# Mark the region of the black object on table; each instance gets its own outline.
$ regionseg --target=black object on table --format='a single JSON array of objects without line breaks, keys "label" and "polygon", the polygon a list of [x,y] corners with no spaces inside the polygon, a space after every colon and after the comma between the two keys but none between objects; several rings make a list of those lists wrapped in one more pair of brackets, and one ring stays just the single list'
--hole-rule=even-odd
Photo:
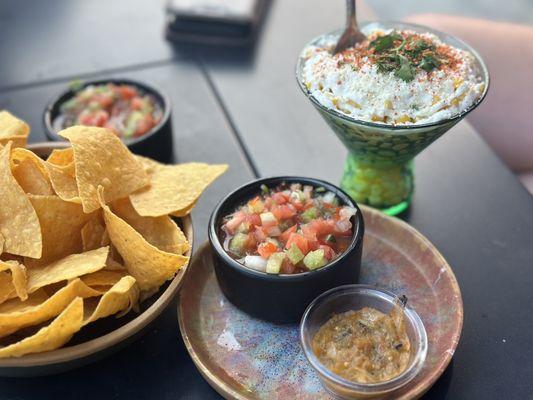
[{"label": "black object on table", "polygon": [[[0,108],[6,108],[32,124],[31,141],[45,140],[41,124],[41,113],[46,102],[75,78],[122,77],[142,80],[164,88],[173,103],[174,153],[178,161],[228,162],[231,169],[204,194],[193,214],[197,246],[206,239],[208,217],[215,204],[229,191],[254,177],[287,174],[306,175],[339,182],[345,150],[297,88],[293,72],[297,53],[312,37],[340,26],[344,19],[343,1],[299,0],[274,2],[253,55],[239,50],[203,50],[170,46],[163,38],[164,1],[123,0],[67,1],[4,0],[0,5]],[[531,197],[473,129],[463,122],[425,151],[416,160],[416,192],[407,220],[427,236],[446,257],[459,280],[464,300],[465,321],[461,340],[450,366],[424,398],[433,399],[526,399],[533,393],[533,320],[531,294],[533,247],[533,202]],[[137,399],[214,399],[219,397],[197,372],[180,339],[175,303],[159,318],[145,337],[122,351],[95,364],[60,375],[38,378],[0,379],[0,398],[21,399],[67,397]]]}]

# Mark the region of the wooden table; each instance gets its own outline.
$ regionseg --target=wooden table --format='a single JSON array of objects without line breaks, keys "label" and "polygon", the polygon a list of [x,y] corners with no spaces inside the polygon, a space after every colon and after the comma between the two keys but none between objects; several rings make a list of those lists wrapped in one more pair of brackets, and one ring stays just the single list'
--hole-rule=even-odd
[{"label": "wooden table", "polygon": [[[342,0],[277,0],[271,6],[255,49],[202,49],[185,46],[173,46],[163,40],[163,1],[130,0],[94,1],[52,0],[45,1],[3,0],[0,6],[0,108],[6,108],[32,124],[31,142],[44,140],[41,117],[46,102],[72,79],[117,76],[147,81],[166,90],[173,104],[174,149],[177,161],[229,162],[231,170],[205,193],[193,214],[198,245],[206,239],[206,226],[210,212],[221,196],[254,177],[283,174],[302,174],[338,182],[346,151],[297,88],[294,76],[295,59],[302,46],[315,35],[337,28],[344,20]],[[439,248],[455,271],[464,295],[465,321],[461,341],[449,368],[425,397],[435,399],[528,398],[533,391],[533,324],[531,286],[533,279],[533,199],[470,126],[464,121],[416,158],[416,193],[407,219]],[[0,379],[0,398],[19,399],[63,397],[93,398],[207,399],[219,397],[200,376],[186,352],[178,331],[175,305],[170,306],[142,339],[115,355],[87,367],[61,375],[28,379]]]}]

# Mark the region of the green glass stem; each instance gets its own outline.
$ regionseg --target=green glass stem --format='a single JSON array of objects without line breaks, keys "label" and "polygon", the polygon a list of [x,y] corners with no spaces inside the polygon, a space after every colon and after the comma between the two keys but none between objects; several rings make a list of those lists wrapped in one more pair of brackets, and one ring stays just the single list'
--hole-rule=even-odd
[{"label": "green glass stem", "polygon": [[414,188],[413,167],[412,161],[396,164],[386,164],[366,163],[359,160],[356,154],[349,152],[345,165],[341,186],[356,202],[368,205],[381,210],[388,215],[397,215],[406,209],[409,205]]}]

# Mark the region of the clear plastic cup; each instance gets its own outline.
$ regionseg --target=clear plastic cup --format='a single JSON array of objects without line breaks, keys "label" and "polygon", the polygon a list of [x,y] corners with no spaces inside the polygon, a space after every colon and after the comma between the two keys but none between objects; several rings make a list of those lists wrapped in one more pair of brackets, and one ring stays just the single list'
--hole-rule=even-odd
[{"label": "clear plastic cup", "polygon": [[407,384],[420,372],[426,358],[428,344],[425,328],[418,314],[408,305],[405,309],[406,330],[411,344],[411,352],[408,366],[401,374],[390,380],[377,383],[360,383],[351,381],[337,375],[329,370],[321,363],[312,350],[312,340],[318,329],[334,315],[352,310],[358,310],[364,307],[371,307],[387,314],[391,311],[399,299],[394,293],[368,285],[345,285],[330,290],[317,297],[307,308],[302,318],[300,326],[300,338],[302,347],[308,360],[317,373],[325,389],[336,398],[345,399],[377,399],[390,396],[392,392]]}]

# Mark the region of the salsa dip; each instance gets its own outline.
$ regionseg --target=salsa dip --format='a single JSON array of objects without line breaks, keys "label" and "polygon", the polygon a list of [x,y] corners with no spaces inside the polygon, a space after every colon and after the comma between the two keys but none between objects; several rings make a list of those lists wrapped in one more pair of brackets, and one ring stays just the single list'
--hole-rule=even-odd
[{"label": "salsa dip", "polygon": [[246,267],[271,274],[296,274],[321,268],[339,256],[348,248],[353,236],[352,218],[357,212],[356,208],[339,204],[339,200],[333,192],[329,192],[325,188],[294,183],[281,184],[274,188],[269,188],[265,185],[261,186],[262,193],[254,197],[223,219],[221,233],[224,248],[230,256]]}]

